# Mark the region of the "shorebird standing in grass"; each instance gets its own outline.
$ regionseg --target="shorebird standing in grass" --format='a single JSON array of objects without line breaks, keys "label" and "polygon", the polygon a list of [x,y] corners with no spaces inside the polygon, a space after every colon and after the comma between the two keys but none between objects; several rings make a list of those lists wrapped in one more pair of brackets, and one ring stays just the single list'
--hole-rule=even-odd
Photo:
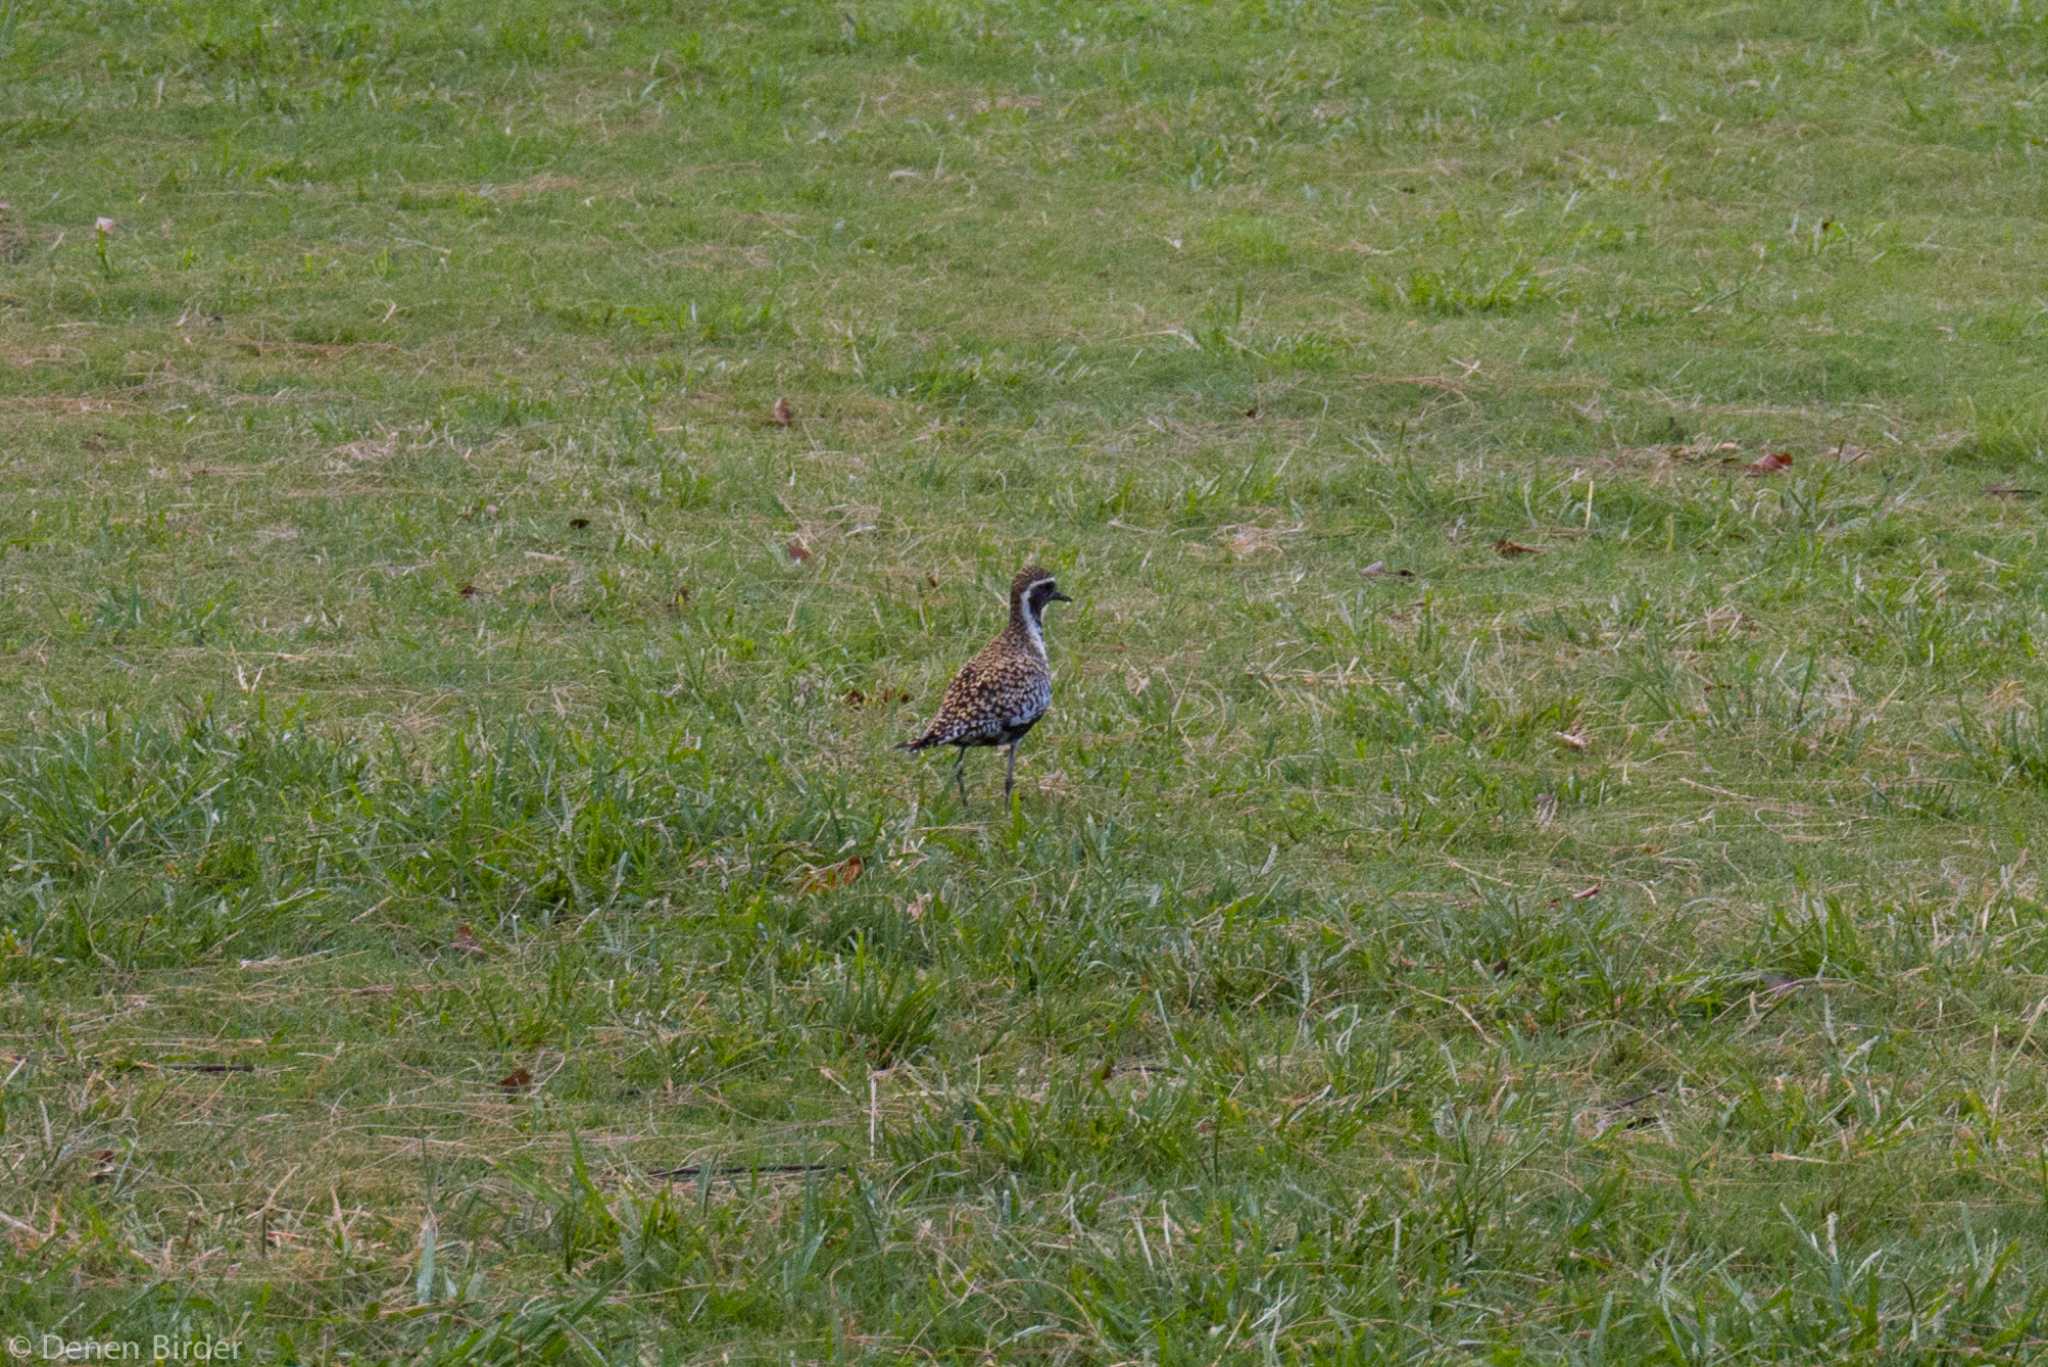
[{"label": "shorebird standing in grass", "polygon": [[1059,590],[1051,572],[1031,565],[1014,577],[1010,593],[1010,619],[1005,628],[960,670],[947,688],[939,712],[921,735],[896,747],[914,752],[948,744],[958,748],[954,777],[965,807],[964,762],[968,747],[1001,745],[1009,747],[1004,792],[1006,801],[1013,790],[1017,744],[1048,711],[1051,703],[1051,676],[1043,631],[1043,613],[1048,603],[1073,601]]}]

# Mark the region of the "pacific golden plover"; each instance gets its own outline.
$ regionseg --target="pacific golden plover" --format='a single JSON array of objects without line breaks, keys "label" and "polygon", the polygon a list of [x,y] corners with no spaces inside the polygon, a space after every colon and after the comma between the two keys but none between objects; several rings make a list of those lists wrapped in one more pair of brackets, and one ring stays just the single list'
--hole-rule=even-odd
[{"label": "pacific golden plover", "polygon": [[1051,678],[1041,619],[1047,603],[1073,601],[1058,590],[1053,573],[1034,565],[1018,572],[1010,589],[1010,620],[1005,628],[960,670],[947,688],[938,714],[920,736],[896,747],[913,752],[948,744],[958,749],[954,776],[965,806],[964,761],[968,747],[1006,745],[1009,750],[1004,792],[1006,800],[1013,789],[1017,744],[1050,709]]}]

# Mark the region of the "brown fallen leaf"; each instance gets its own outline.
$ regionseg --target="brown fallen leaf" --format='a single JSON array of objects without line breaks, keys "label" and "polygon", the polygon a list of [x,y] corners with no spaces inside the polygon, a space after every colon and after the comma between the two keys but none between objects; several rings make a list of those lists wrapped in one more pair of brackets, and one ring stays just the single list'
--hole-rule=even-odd
[{"label": "brown fallen leaf", "polygon": [[464,583],[457,590],[459,596],[465,599],[472,598],[476,595],[478,591],[473,583]]},{"label": "brown fallen leaf", "polygon": [[1504,557],[1512,557],[1544,553],[1544,547],[1524,544],[1506,538],[1502,538],[1493,543],[1493,548],[1496,553]]},{"label": "brown fallen leaf", "polygon": [[781,427],[789,427],[793,421],[793,409],[786,397],[778,397],[771,411],[770,420],[772,424]]},{"label": "brown fallen leaf", "polygon": [[1569,894],[1573,901],[1581,901],[1588,900],[1598,895],[1602,890],[1602,885],[1597,883]]},{"label": "brown fallen leaf", "polygon": [[534,1079],[530,1071],[523,1066],[516,1068],[497,1081],[497,1086],[508,1092],[516,1092],[528,1089],[533,1085]]},{"label": "brown fallen leaf", "polygon": [[1256,419],[1259,413],[1258,407],[1255,403],[1253,406],[1244,411],[1243,416],[1248,419]]},{"label": "brown fallen leaf", "polygon": [[786,549],[790,559],[798,563],[805,563],[812,559],[814,554],[801,537],[790,539]]},{"label": "brown fallen leaf", "polygon": [[451,940],[451,947],[463,953],[480,956],[485,953],[485,949],[468,923],[462,923],[457,928]]},{"label": "brown fallen leaf", "polygon": [[1750,477],[1759,477],[1777,473],[1791,466],[1793,458],[1789,452],[1778,451],[1768,453],[1743,467],[1744,474]]},{"label": "brown fallen leaf", "polygon": [[2026,498],[2039,496],[2039,490],[2001,483],[1985,486],[1984,492],[1990,496],[2005,498]]},{"label": "brown fallen leaf", "polygon": [[807,870],[799,885],[799,892],[806,894],[815,894],[848,887],[862,875],[864,864],[861,858],[856,855],[836,864]]},{"label": "brown fallen leaf", "polygon": [[911,696],[905,691],[884,686],[870,695],[857,688],[849,690],[842,695],[841,701],[850,707],[861,707],[871,703],[882,706],[911,701]]}]

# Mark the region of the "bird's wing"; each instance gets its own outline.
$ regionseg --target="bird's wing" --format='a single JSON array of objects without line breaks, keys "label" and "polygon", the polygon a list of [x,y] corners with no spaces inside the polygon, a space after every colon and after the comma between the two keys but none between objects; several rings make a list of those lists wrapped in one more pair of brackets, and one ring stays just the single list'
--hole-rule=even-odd
[{"label": "bird's wing", "polygon": [[936,744],[948,743],[960,729],[959,715],[975,691],[978,661],[969,660],[948,684],[939,708],[918,738],[905,744],[905,748],[920,749]]},{"label": "bird's wing", "polygon": [[962,709],[991,722],[1029,709],[1038,686],[1033,672],[1019,667],[1019,661],[998,641],[963,668],[962,694],[972,698],[972,706],[963,705]]},{"label": "bird's wing", "polygon": [[977,691],[982,676],[981,659],[977,657],[965,663],[947,686],[941,709],[950,710],[953,704],[971,698]]}]

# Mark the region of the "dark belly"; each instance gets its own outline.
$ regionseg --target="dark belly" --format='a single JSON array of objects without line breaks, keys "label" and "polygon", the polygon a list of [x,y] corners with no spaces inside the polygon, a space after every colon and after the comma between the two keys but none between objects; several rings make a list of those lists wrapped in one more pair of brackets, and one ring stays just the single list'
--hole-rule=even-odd
[{"label": "dark belly", "polygon": [[954,743],[962,747],[1010,745],[1020,740],[1042,719],[1041,715],[990,731],[963,737]]}]

